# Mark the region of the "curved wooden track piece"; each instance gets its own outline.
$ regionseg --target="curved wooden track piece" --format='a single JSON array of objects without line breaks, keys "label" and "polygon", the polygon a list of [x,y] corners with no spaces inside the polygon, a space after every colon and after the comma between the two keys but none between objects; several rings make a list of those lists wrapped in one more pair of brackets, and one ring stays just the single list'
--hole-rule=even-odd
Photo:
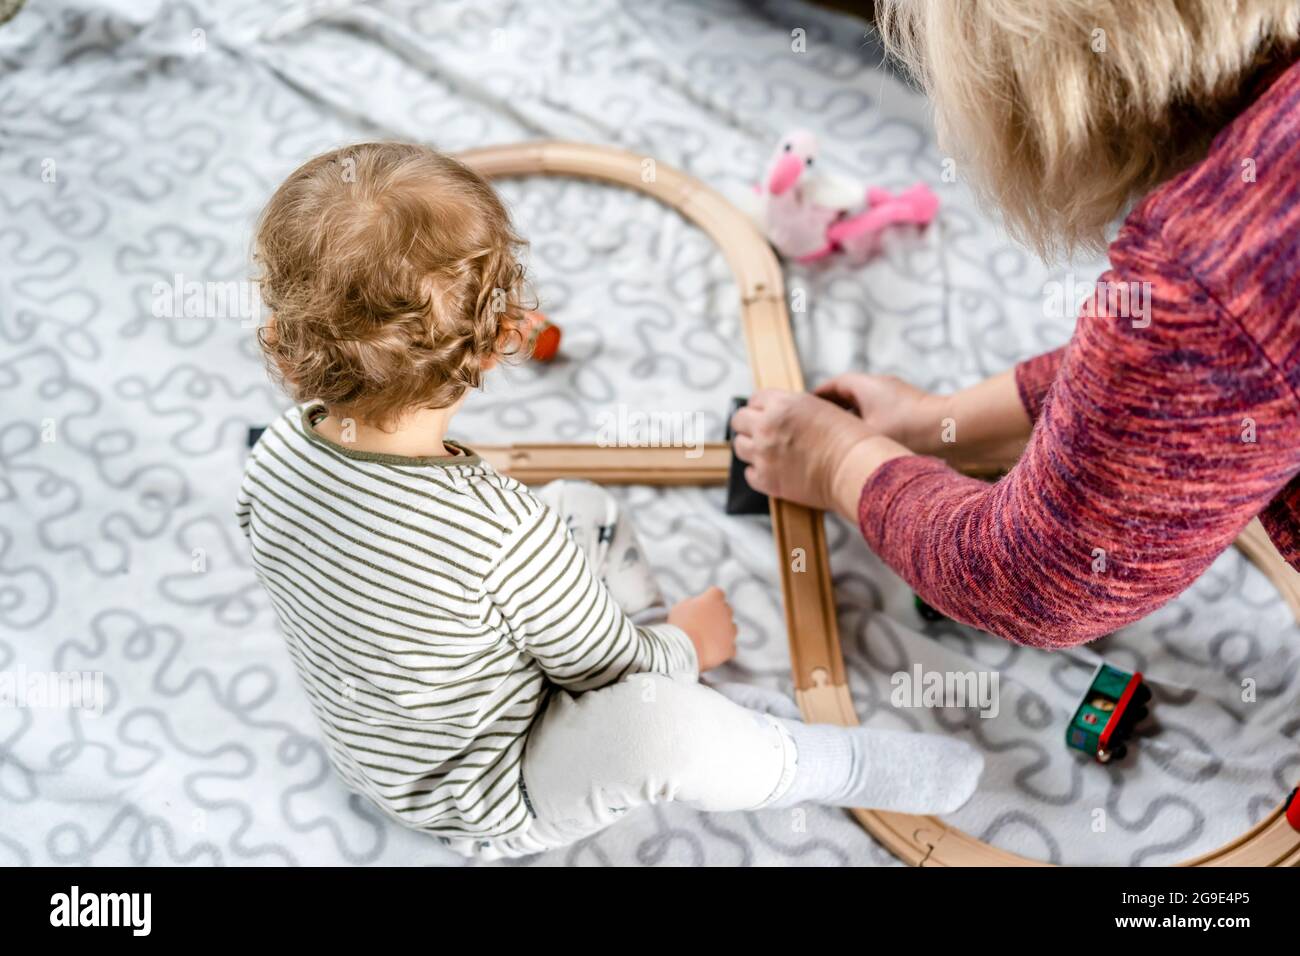
[{"label": "curved wooden track piece", "polygon": [[[740,289],[744,331],[755,386],[802,390],[804,383],[790,327],[780,266],[768,243],[746,217],[722,195],[696,179],[651,158],[616,148],[565,142],[538,142],[470,150],[458,157],[488,178],[546,174],[587,178],[631,187],[665,202],[708,234],[723,252]],[[783,585],[785,615],[796,695],[807,720],[848,725],[858,723],[847,685],[821,513],[786,501],[772,500],[771,512]],[[699,459],[688,459],[678,450],[625,449],[567,445],[523,445],[480,448],[490,462],[525,481],[545,481],[563,475],[579,475],[608,483],[707,484],[725,480],[725,450],[711,445]],[[882,845],[907,864],[933,866],[1043,864],[991,846],[933,817],[854,809],[854,816]],[[1282,807],[1238,839],[1182,865],[1300,865],[1300,835],[1288,825]],[[1300,621],[1300,576],[1273,549],[1262,527],[1254,521],[1236,544],[1272,580]]]}]

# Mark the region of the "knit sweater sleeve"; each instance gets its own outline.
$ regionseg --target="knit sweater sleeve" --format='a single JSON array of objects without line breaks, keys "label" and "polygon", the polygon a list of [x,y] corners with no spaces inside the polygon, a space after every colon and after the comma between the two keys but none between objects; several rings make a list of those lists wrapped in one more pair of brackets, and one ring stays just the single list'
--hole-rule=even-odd
[{"label": "knit sweater sleeve", "polygon": [[859,502],[859,527],[870,546],[932,606],[953,618],[1019,643],[1048,647],[1070,646],[1099,637],[1148,614],[1184,590],[1287,482],[1297,466],[1284,441],[1298,414],[1294,395],[1258,346],[1189,272],[1165,252],[1159,236],[1128,226],[1111,249],[1112,269],[1103,276],[1059,362],[1026,451],[1014,470],[992,486],[958,474],[936,459],[917,456],[894,459],[879,468],[864,485]]},{"label": "knit sweater sleeve", "polygon": [[1020,399],[1031,421],[1037,421],[1040,416],[1044,400],[1059,371],[1065,352],[1065,346],[1020,362],[1015,366],[1014,377]]}]

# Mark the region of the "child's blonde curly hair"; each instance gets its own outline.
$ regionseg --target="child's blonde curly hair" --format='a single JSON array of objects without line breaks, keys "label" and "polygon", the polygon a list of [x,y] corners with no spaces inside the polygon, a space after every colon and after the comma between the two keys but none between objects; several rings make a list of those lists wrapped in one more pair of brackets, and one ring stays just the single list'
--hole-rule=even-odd
[{"label": "child's blonde curly hair", "polygon": [[255,243],[262,299],[273,315],[258,337],[270,370],[297,401],[319,400],[331,409],[382,428],[414,409],[448,407],[479,384],[488,364],[520,350],[524,280],[516,255],[524,243],[514,234],[504,205],[483,178],[460,162],[425,146],[395,143],[363,143],[319,155],[296,169],[277,190],[260,216]]}]

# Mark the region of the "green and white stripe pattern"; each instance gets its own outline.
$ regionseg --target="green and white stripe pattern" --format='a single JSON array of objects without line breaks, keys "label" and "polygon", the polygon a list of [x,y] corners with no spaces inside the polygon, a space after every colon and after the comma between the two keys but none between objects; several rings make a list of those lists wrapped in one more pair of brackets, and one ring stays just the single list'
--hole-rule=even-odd
[{"label": "green and white stripe pattern", "polygon": [[336,768],[353,788],[370,797],[400,822],[445,838],[462,853],[490,851],[496,839],[526,832],[530,815],[520,784],[525,737],[554,683],[576,691],[603,686],[634,672],[694,672],[695,652],[684,632],[667,624],[639,628],[617,607],[556,514],[522,486],[457,445],[457,456],[419,459],[365,453],[325,440],[310,425],[324,410],[311,406],[292,409],[267,429],[249,457],[236,514],[247,537],[259,579],[270,597]]}]

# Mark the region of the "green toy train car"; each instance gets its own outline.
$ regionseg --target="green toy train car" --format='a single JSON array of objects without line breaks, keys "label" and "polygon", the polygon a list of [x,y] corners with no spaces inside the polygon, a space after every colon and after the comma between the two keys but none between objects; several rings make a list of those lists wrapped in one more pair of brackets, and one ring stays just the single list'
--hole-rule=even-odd
[{"label": "green toy train car", "polygon": [[1126,742],[1137,723],[1147,716],[1151,693],[1140,672],[1131,674],[1103,662],[1094,673],[1089,686],[1071,720],[1066,733],[1067,746],[1088,754],[1101,763],[1123,758],[1126,752]]}]

